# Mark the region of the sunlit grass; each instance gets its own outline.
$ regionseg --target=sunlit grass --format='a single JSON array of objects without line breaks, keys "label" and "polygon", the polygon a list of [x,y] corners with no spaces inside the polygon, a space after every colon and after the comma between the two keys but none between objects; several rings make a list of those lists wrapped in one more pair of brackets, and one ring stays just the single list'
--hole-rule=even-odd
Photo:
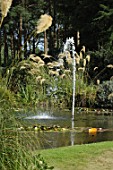
[{"label": "sunlit grass", "polygon": [[[86,144],[82,145],[78,145],[66,147],[64,147],[53,149],[49,149],[40,151],[40,152],[44,157],[46,161],[50,164],[55,165],[53,166],[57,169],[65,170],[83,170],[89,166],[93,161],[95,161],[95,165],[93,165],[94,167],[90,167],[91,169],[95,168],[96,164],[97,164],[97,168],[99,169],[99,167],[102,168],[98,163],[98,159],[101,161],[104,153],[105,156],[105,153],[107,158],[107,154],[109,150],[110,154],[109,156],[113,155],[113,142],[99,142],[101,143]],[[97,163],[96,162],[97,160]]]}]

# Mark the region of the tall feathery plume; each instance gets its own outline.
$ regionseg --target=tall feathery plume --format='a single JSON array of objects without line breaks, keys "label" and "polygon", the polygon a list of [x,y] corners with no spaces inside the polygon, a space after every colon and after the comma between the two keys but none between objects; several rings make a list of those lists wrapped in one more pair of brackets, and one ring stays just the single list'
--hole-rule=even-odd
[{"label": "tall feathery plume", "polygon": [[44,53],[47,54],[47,38],[46,31],[52,24],[52,17],[50,15],[44,14],[45,15],[41,15],[40,18],[37,23],[36,33],[38,34],[42,32],[44,32]]},{"label": "tall feathery plume", "polygon": [[4,18],[6,17],[9,10],[11,6],[13,0],[0,0],[0,6],[2,17],[0,22],[0,26],[1,26]]},{"label": "tall feathery plume", "polygon": [[47,30],[52,24],[52,17],[50,15],[44,14],[45,15],[41,15],[40,18],[37,23],[37,29],[36,27],[37,33],[38,34]]}]

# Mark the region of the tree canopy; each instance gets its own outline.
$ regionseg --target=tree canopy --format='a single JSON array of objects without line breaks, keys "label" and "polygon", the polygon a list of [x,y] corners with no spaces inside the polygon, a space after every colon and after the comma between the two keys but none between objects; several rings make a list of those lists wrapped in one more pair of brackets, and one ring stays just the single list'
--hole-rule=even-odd
[{"label": "tree canopy", "polygon": [[52,25],[47,31],[47,35],[49,52],[51,55],[56,56],[58,52],[62,50],[62,46],[64,41],[69,37],[75,37],[76,47],[78,51],[77,42],[77,31],[81,32],[80,33],[80,47],[85,45],[87,50],[92,51],[98,51],[101,49],[103,49],[109,53],[107,59],[111,61],[111,57],[109,58],[113,53],[113,4],[112,0],[95,1],[95,0],[89,1],[91,0],[70,0],[72,1],[64,0],[48,0],[49,1],[41,0],[20,0],[16,1],[12,0],[12,5],[7,15],[4,19],[1,27],[0,34],[0,65],[5,67],[11,64],[14,59],[16,60],[19,59],[19,60],[27,58],[30,53],[39,53],[40,50],[38,45],[44,36],[44,32],[37,35],[32,34],[36,28],[37,22],[41,15],[46,14],[50,15],[53,18]]}]

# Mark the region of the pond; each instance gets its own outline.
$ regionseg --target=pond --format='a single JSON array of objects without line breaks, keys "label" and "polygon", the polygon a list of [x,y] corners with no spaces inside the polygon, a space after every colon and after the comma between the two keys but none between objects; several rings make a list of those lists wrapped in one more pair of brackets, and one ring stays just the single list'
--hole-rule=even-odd
[{"label": "pond", "polygon": [[[70,128],[74,125],[75,129],[74,130],[54,131],[40,131],[42,132],[36,131],[30,131],[24,132],[26,131],[20,131],[20,136],[25,139],[24,143],[27,144],[25,141],[28,141],[28,139],[33,141],[33,137],[35,141],[35,144],[31,142],[31,143],[27,146],[32,148],[33,149],[42,148],[46,149],[47,148],[54,148],[58,147],[74,145],[79,144],[84,144],[88,143],[105,141],[109,141],[113,140],[113,113],[112,111],[108,112],[108,110],[103,112],[97,111],[99,110],[89,112],[85,111],[76,111],[75,114],[75,119],[73,122],[71,119],[71,111],[67,110],[55,110],[57,111],[49,110],[38,110],[37,112],[33,113],[21,114],[22,118],[22,124],[25,126],[36,126],[40,125],[47,126],[52,126],[57,125],[64,128]],[[98,128],[102,128],[103,130],[95,134],[89,134],[88,132],[88,128],[92,128],[90,127]],[[86,129],[86,130],[82,131],[79,129]],[[79,130],[75,130],[78,128]]]}]

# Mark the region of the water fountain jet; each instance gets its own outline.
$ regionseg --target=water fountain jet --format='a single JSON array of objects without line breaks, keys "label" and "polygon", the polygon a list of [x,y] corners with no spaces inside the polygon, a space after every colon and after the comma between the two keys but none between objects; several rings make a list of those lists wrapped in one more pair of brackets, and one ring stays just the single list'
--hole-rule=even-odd
[{"label": "water fountain jet", "polygon": [[64,51],[68,50],[69,51],[72,53],[73,63],[72,62],[73,68],[73,85],[72,89],[73,87],[72,101],[72,128],[74,128],[74,123],[73,123],[75,118],[74,118],[75,104],[75,100],[76,86],[76,67],[75,54],[76,54],[74,42],[74,38],[72,37],[68,39],[66,39],[66,43],[64,45]]}]

